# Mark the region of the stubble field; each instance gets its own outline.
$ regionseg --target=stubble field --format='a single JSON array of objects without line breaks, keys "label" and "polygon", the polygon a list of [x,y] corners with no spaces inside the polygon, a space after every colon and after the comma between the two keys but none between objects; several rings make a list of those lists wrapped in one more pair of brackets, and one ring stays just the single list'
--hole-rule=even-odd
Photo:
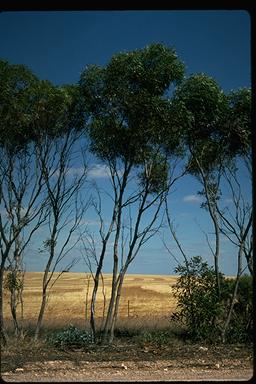
[{"label": "stubble field", "polygon": [[[125,279],[123,287],[122,296],[120,301],[119,320],[124,324],[129,321],[130,326],[141,326],[139,325],[154,327],[163,327],[167,325],[170,313],[174,311],[176,307],[176,302],[172,292],[172,287],[177,280],[177,276],[161,275],[152,275],[128,274]],[[45,316],[44,325],[51,327],[60,326],[72,323],[73,324],[81,325],[89,319],[90,313],[90,301],[93,284],[93,279],[89,274],[68,272],[61,275],[50,290]],[[38,315],[41,299],[43,273],[39,272],[27,272],[25,275],[23,297],[24,305],[24,323],[34,325]],[[111,274],[104,274],[104,284],[100,283],[97,299],[96,314],[99,323],[106,314],[107,304],[110,297],[111,289]],[[5,292],[4,308],[5,318],[8,323],[11,317],[9,306],[9,297],[8,292]],[[53,276],[52,282],[59,276],[56,272]]]},{"label": "stubble field", "polygon": [[[140,382],[165,381],[177,381],[247,380],[252,377],[252,345],[202,345],[188,343],[172,335],[166,342],[162,344],[150,339],[128,337],[116,337],[114,344],[109,346],[101,345],[93,345],[83,348],[62,349],[51,346],[42,338],[36,344],[30,336],[18,342],[13,336],[9,341],[8,345],[3,349],[1,369],[2,378],[7,382],[83,382],[136,381]],[[170,327],[169,317],[176,307],[176,303],[172,293],[172,287],[178,279],[174,276],[148,275],[126,275],[120,307],[118,328],[146,330],[161,330]],[[93,284],[89,275],[68,272],[63,274],[52,288],[47,307],[43,327],[46,332],[70,324],[82,326],[88,325],[90,297]],[[40,305],[42,277],[42,273],[32,273],[26,273],[24,289],[24,328],[35,325]],[[98,296],[97,316],[99,326],[102,320],[104,305],[102,290],[104,286],[100,285]],[[111,275],[105,274],[104,279],[105,301],[109,300],[111,289]],[[7,292],[5,298],[5,320],[12,325]]]}]

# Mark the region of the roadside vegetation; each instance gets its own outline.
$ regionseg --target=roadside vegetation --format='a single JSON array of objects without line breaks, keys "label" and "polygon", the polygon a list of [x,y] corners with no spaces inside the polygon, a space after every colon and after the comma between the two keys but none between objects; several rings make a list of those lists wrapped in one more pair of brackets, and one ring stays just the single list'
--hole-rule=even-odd
[{"label": "roadside vegetation", "polygon": [[[252,181],[251,113],[251,89],[239,89],[226,94],[214,79],[204,74],[196,74],[186,77],[184,64],[173,49],[162,44],[153,44],[142,49],[115,54],[104,68],[94,65],[86,66],[77,84],[58,86],[39,79],[24,65],[14,65],[0,59],[0,311],[1,342],[6,350],[15,338],[19,347],[26,340],[42,343],[56,349],[93,348],[97,346],[109,346],[117,341],[132,341],[144,347],[171,345],[174,341],[216,344],[252,342],[253,261],[252,210],[251,193],[244,190],[244,177]],[[134,328],[133,323],[121,326],[120,308],[125,290],[125,281],[130,265],[136,263],[138,255],[145,244],[164,231],[163,244],[176,262],[177,283],[169,289],[178,304],[173,311],[166,309],[167,327],[146,328],[144,324]],[[201,209],[205,209],[212,227],[211,235],[203,230],[212,258],[211,266],[200,256],[187,255],[175,227],[177,218],[173,217],[169,207],[173,192],[180,180],[189,176],[198,180],[202,200]],[[71,270],[78,260],[74,253],[84,260],[88,274],[84,280],[85,294],[81,304],[85,322],[80,326],[74,325],[71,318],[63,328],[46,332],[45,322],[47,309],[52,293],[63,275]],[[34,257],[28,248],[35,239],[40,240],[38,253],[43,257],[44,265],[39,295],[40,305],[31,315],[36,321],[32,328],[25,327],[24,316],[26,311],[24,258]],[[235,247],[233,261],[237,268],[235,278],[228,278],[219,271],[223,238]],[[89,176],[94,164],[90,164],[91,157],[108,174],[109,191],[102,190]],[[103,274],[106,258],[112,261],[112,271],[107,293]],[[93,212],[96,225],[94,230],[88,224],[88,211]],[[11,315],[12,327],[6,322],[6,297]],[[62,309],[65,313],[69,309],[63,298]],[[98,313],[99,301],[102,305],[101,322]],[[150,319],[150,306],[144,317]],[[104,209],[106,203],[109,209],[107,217]],[[128,302],[127,312],[129,318],[130,310]]]}]

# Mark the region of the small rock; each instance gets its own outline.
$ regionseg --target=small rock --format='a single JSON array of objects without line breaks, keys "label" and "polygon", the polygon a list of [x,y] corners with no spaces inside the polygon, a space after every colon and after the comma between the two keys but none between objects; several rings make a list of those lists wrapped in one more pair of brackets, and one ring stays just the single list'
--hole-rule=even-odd
[{"label": "small rock", "polygon": [[168,371],[168,369],[166,368],[164,368],[164,371]]},{"label": "small rock", "polygon": [[128,369],[127,366],[122,363],[121,366],[123,369],[127,370]]},{"label": "small rock", "polygon": [[216,366],[215,367],[218,369],[220,368],[220,364],[218,363],[214,365]]},{"label": "small rock", "polygon": [[208,351],[208,348],[206,347],[201,346],[200,345],[199,350],[205,351]]},{"label": "small rock", "polygon": [[23,372],[25,370],[22,368],[16,368],[15,371],[18,372]]}]

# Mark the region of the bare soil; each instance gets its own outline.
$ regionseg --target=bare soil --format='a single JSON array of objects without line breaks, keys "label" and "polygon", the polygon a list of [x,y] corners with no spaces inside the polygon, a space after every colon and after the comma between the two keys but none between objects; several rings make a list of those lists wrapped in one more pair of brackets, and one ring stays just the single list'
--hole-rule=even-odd
[{"label": "bare soil", "polygon": [[2,380],[9,382],[75,382],[142,381],[187,381],[191,380],[202,381],[228,380],[233,381],[250,380],[253,376],[253,353],[252,346],[238,344],[234,345],[228,345],[210,346],[190,344],[183,342],[177,342],[161,346],[148,343],[141,344],[128,340],[124,341],[120,339],[110,346],[94,346],[87,349],[57,350],[42,342],[35,344],[24,341],[23,345],[12,344],[2,350],[1,362]]}]

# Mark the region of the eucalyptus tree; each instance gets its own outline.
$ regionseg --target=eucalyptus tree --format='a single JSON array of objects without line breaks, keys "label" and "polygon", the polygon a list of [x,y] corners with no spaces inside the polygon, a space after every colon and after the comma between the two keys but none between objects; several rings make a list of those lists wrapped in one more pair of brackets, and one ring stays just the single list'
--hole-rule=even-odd
[{"label": "eucalyptus tree", "polygon": [[[197,74],[191,76],[185,80],[176,92],[174,96],[174,102],[183,112],[184,119],[181,121],[181,125],[185,126],[184,131],[186,131],[184,137],[185,143],[190,154],[189,163],[189,170],[191,174],[195,176],[204,189],[199,193],[205,197],[205,202],[201,205],[208,210],[214,228],[215,244],[211,249],[213,254],[218,293],[220,294],[219,265],[220,249],[220,219],[217,210],[217,203],[221,195],[220,183],[224,168],[230,159],[227,155],[226,125],[229,109],[228,99],[215,80],[203,74]],[[210,243],[207,237],[209,246]]]},{"label": "eucalyptus tree", "polygon": [[[47,212],[47,228],[41,251],[46,255],[46,261],[44,269],[42,284],[42,298],[35,331],[35,340],[39,337],[47,302],[51,289],[57,280],[61,275],[62,271],[55,277],[54,273],[63,261],[64,262],[68,258],[68,263],[64,268],[65,271],[69,271],[77,260],[73,256],[70,260],[71,251],[76,247],[80,239],[78,231],[88,205],[89,201],[85,187],[87,169],[86,164],[82,161],[84,147],[81,140],[81,135],[74,130],[70,130],[63,136],[57,138],[45,137],[42,143],[37,143],[37,145],[40,168],[46,188],[46,194],[48,199]],[[79,160],[79,167],[77,167],[77,160]]]},{"label": "eucalyptus tree", "polygon": [[[230,108],[228,126],[229,128],[227,136],[228,150],[229,154],[232,158],[231,164],[225,169],[224,178],[228,187],[229,195],[229,202],[233,206],[223,207],[223,206],[217,208],[222,221],[222,231],[239,249],[240,256],[238,256],[238,270],[242,271],[242,255],[244,255],[246,260],[249,271],[253,276],[253,260],[252,215],[252,141],[251,118],[251,90],[247,88],[243,88],[232,92],[228,95]],[[246,184],[241,180],[241,176],[248,182]]]},{"label": "eucalyptus tree", "polygon": [[[238,248],[237,259],[237,276],[230,307],[222,333],[223,341],[230,321],[236,297],[240,277],[243,272],[242,263],[242,255],[246,258],[248,267],[252,274],[252,204],[250,200],[251,195],[243,191],[243,187],[238,170],[242,165],[247,172],[249,184],[251,183],[252,148],[251,139],[251,89],[241,89],[226,95],[214,80],[204,75],[193,75],[184,82],[175,93],[174,104],[183,112],[184,118],[181,123],[185,128],[185,142],[190,153],[190,160],[189,167],[190,171],[202,184],[203,190],[199,193],[205,197],[205,202],[201,205],[208,210],[214,227],[215,241],[215,248],[210,246],[213,253],[217,286],[219,297],[221,292],[219,273],[220,241],[220,234],[224,234]],[[227,187],[233,204],[232,208],[226,208],[222,196],[225,183]]]},{"label": "eucalyptus tree", "polygon": [[[45,218],[43,209],[44,201],[41,196],[43,185],[42,175],[38,171],[34,147],[32,143],[34,133],[33,126],[36,116],[34,106],[35,88],[39,81],[24,65],[12,65],[1,59],[0,64],[0,235],[1,257],[0,280],[0,315],[1,335],[4,339],[3,306],[3,284],[4,272],[7,261],[12,265],[20,266],[21,256],[28,243]],[[16,316],[14,303],[12,312],[14,321]]]},{"label": "eucalyptus tree", "polygon": [[[168,177],[170,172],[168,161],[168,154],[177,152],[180,145],[181,134],[172,120],[169,100],[167,96],[171,85],[176,85],[183,77],[184,67],[173,49],[160,44],[153,44],[145,48],[129,52],[125,52],[114,55],[106,67],[90,66],[85,69],[80,78],[80,85],[82,97],[90,115],[88,134],[91,150],[109,169],[112,191],[112,212],[108,227],[100,225],[101,246],[94,278],[91,309],[91,326],[95,337],[95,306],[100,274],[102,270],[110,238],[113,239],[112,253],[113,261],[112,284],[111,295],[104,327],[104,341],[112,342],[124,277],[130,264],[135,258],[143,244],[156,233],[160,224],[156,225],[165,195],[171,182]],[[144,220],[148,212],[147,224]]]},{"label": "eucalyptus tree", "polygon": [[[40,133],[35,141],[36,151],[39,164],[39,170],[45,185],[45,191],[47,198],[47,229],[41,252],[46,255],[46,259],[42,283],[42,295],[35,333],[35,339],[39,338],[48,297],[51,289],[62,272],[55,277],[54,273],[79,242],[78,230],[87,208],[89,199],[86,194],[85,185],[87,170],[85,157],[86,151],[86,146],[83,134],[74,120],[77,116],[74,112],[75,104],[74,100],[78,89],[74,86],[55,87],[48,82],[41,82],[38,97],[41,103],[41,108],[47,112],[38,122],[37,128]],[[69,258],[67,266],[63,269],[69,270],[77,260],[73,258]]]},{"label": "eucalyptus tree", "polygon": [[232,91],[228,96],[230,110],[227,128],[227,150],[232,159],[231,164],[225,168],[224,175],[229,194],[229,202],[228,206],[218,204],[217,208],[221,221],[221,231],[237,248],[237,270],[233,293],[226,319],[222,332],[222,340],[225,341],[227,332],[232,316],[238,292],[239,282],[242,275],[245,269],[243,266],[243,257],[245,257],[247,268],[253,277],[253,232],[252,227],[253,221],[252,198],[252,136],[251,113],[252,109],[251,94],[251,90],[247,88],[243,88],[236,91]]},{"label": "eucalyptus tree", "polygon": [[[85,151],[79,128],[80,118],[77,86],[68,86],[56,87],[47,81],[40,81],[25,67],[21,65],[11,65],[5,61],[0,61],[0,78],[1,94],[0,113],[1,117],[0,128],[0,149],[1,153],[0,174],[1,187],[0,191],[1,273],[1,329],[3,329],[3,279],[5,266],[7,261],[18,268],[23,253],[38,228],[44,223],[48,223],[49,233],[44,240],[45,250],[50,255],[45,266],[42,291],[42,303],[36,330],[36,338],[39,334],[46,301],[46,292],[53,274],[49,273],[52,266],[52,272],[67,253],[70,242],[85,210],[84,204],[77,194],[84,184],[86,173],[86,167],[84,163]],[[63,243],[56,256],[57,238],[63,234]]]}]

